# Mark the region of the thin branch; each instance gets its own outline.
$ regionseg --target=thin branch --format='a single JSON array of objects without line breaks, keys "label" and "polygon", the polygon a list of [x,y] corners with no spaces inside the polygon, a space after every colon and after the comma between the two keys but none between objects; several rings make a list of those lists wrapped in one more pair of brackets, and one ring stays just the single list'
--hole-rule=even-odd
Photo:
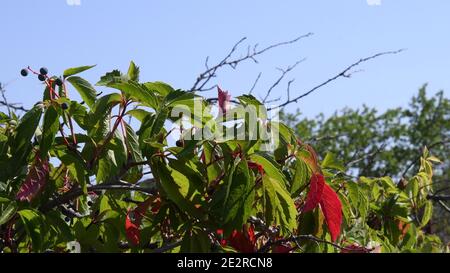
[{"label": "thin branch", "polygon": [[267,109],[270,110],[284,107],[292,103],[297,102],[304,97],[305,97],[324,86],[342,77],[347,78],[348,78],[355,72],[351,72],[352,69],[366,62],[379,57],[385,55],[397,54],[405,50],[403,49],[399,49],[401,50],[394,51],[390,51],[378,53],[369,57],[363,58],[345,68],[344,70],[332,77],[318,85],[314,87],[300,95],[292,99],[288,100],[287,100],[283,103],[277,106]]},{"label": "thin branch", "polygon": [[262,72],[260,72],[257,77],[248,93],[250,95],[251,95],[257,84],[262,74]]},{"label": "thin branch", "polygon": [[282,245],[282,244],[290,242],[295,242],[303,239],[313,241],[318,243],[322,243],[330,245],[338,249],[343,250],[351,250],[349,249],[341,246],[335,243],[318,238],[312,235],[300,235],[296,236],[291,236],[287,238],[281,239],[274,241],[270,240],[263,246],[257,251],[260,253],[267,253],[270,249],[271,247],[276,246]]},{"label": "thin branch", "polygon": [[365,154],[359,158],[351,161],[344,165],[348,167],[355,164],[368,158],[372,159],[378,154],[385,148],[387,144],[385,143],[383,143],[380,147],[373,152]]},{"label": "thin branch", "polygon": [[292,80],[288,81],[287,88],[287,100],[290,100],[290,92],[291,84],[296,80],[294,79],[290,79]]},{"label": "thin branch", "polygon": [[306,59],[307,58],[303,58],[295,63],[293,65],[289,66],[285,69],[278,68],[281,72],[281,73],[280,77],[276,80],[268,90],[263,100],[263,103],[267,103],[267,101],[273,89],[280,84],[280,83],[288,73],[294,69],[299,64],[305,61]]},{"label": "thin branch", "polygon": [[428,195],[427,198],[428,200],[439,201],[450,201],[450,195],[438,195],[432,194],[434,195]]},{"label": "thin branch", "polygon": [[7,99],[5,95],[6,90],[3,88],[5,87],[1,82],[0,85],[0,91],[2,98],[2,100],[0,100],[0,105],[2,106],[6,106],[10,118],[12,113],[11,110],[12,109],[16,111],[20,111],[27,112],[28,110],[21,106],[17,106],[17,104],[15,103],[8,103]]},{"label": "thin branch", "polygon": [[[155,194],[153,189],[146,188],[120,180],[118,183],[106,183],[95,185],[87,185],[87,191],[93,192],[97,191],[106,190],[120,190],[137,191],[146,193],[150,195]],[[40,209],[43,212],[47,212],[54,208],[67,203],[71,201],[84,194],[82,189],[79,187],[73,187],[70,191],[63,195],[58,197],[43,205]]]},{"label": "thin branch", "polygon": [[440,201],[439,199],[438,204],[442,205],[440,206],[449,213],[450,213],[450,207],[448,207],[441,199]]},{"label": "thin branch", "polygon": [[168,244],[161,247],[153,250],[152,252],[155,253],[162,253],[168,251],[177,247],[181,245],[182,244],[182,240],[179,240],[173,243]]},{"label": "thin branch", "polygon": [[206,58],[205,64],[206,70],[199,75],[196,80],[194,84],[190,90],[190,92],[198,92],[210,90],[214,87],[205,88],[211,79],[217,76],[217,72],[220,68],[228,66],[234,69],[241,63],[248,60],[252,60],[253,62],[258,63],[256,57],[262,54],[271,49],[282,46],[292,44],[304,38],[308,37],[312,35],[312,33],[308,33],[292,40],[271,45],[260,50],[257,49],[258,44],[254,45],[252,50],[250,45],[247,50],[247,54],[243,56],[235,59],[231,59],[232,55],[236,52],[237,48],[246,40],[246,36],[237,42],[226,56],[217,64],[211,67],[208,64],[209,57]]}]

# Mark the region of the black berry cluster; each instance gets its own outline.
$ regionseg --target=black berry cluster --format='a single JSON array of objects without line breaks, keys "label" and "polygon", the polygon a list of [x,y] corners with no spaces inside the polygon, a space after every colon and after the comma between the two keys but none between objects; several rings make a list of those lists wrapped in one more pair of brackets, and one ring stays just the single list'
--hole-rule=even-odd
[{"label": "black berry cluster", "polygon": [[[37,75],[39,80],[42,81],[44,81],[49,78],[48,75],[48,70],[46,67],[42,67],[39,69],[39,73],[35,72],[28,67],[29,68],[23,68],[20,73],[23,77],[24,77],[28,76],[29,72],[30,71]],[[58,77],[53,80],[54,82],[57,86],[62,86],[63,84],[63,80],[62,82],[61,78]]]}]

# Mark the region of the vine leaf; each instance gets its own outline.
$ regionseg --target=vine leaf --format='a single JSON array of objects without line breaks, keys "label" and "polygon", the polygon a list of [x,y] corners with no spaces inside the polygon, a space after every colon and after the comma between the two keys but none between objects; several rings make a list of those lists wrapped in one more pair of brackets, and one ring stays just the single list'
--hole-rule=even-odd
[{"label": "vine leaf", "polygon": [[18,192],[16,198],[20,201],[26,201],[31,202],[34,197],[40,192],[46,183],[48,178],[49,172],[49,162],[46,160],[42,160],[37,156],[34,163],[31,167],[25,180]]},{"label": "vine leaf", "polygon": [[87,81],[82,78],[75,76],[74,76],[67,78],[67,79],[78,92],[83,100],[91,109],[94,105],[96,100],[96,91],[92,85]]},{"label": "vine leaf", "polygon": [[342,220],[342,205],[336,193],[329,185],[325,183],[323,190],[322,198],[320,202],[320,205],[324,214],[325,218],[331,237],[332,241],[336,241],[340,233],[341,226]]},{"label": "vine leaf", "polygon": [[310,182],[310,190],[308,193],[303,212],[307,212],[312,210],[320,204],[320,206],[323,212],[332,240],[335,241],[339,235],[342,221],[342,205],[340,200],[337,194],[325,181],[323,175],[317,173],[312,175]]},{"label": "vine leaf", "polygon": [[306,212],[310,211],[317,207],[320,201],[321,201],[325,183],[324,177],[320,174],[313,174],[310,180],[310,190],[309,190],[303,211]]},{"label": "vine leaf", "polygon": [[150,206],[154,202],[154,198],[150,197],[145,201],[141,203],[133,210],[129,209],[126,216],[125,224],[125,228],[127,239],[134,245],[140,245],[140,226],[145,213]]},{"label": "vine leaf", "polygon": [[237,230],[233,230],[233,231],[229,237],[228,240],[230,246],[242,253],[251,253],[255,252],[255,249],[257,237],[255,235],[254,229],[252,225],[251,224],[248,228],[245,224],[243,227],[243,232]]},{"label": "vine leaf", "polygon": [[73,75],[77,74],[92,68],[96,66],[97,65],[92,65],[88,66],[84,66],[72,68],[66,69],[63,73],[63,77],[66,78]]}]

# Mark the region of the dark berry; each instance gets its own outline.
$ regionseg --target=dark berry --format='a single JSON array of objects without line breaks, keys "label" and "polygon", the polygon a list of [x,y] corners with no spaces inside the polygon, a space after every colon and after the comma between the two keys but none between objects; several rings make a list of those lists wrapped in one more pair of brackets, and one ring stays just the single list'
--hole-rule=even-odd
[{"label": "dark berry", "polygon": [[70,222],[70,218],[69,217],[65,217],[65,221],[68,222]]},{"label": "dark berry", "polygon": [[63,83],[61,79],[60,78],[56,78],[55,80],[55,84],[58,86],[62,86]]},{"label": "dark berry", "polygon": [[24,68],[25,69],[20,70],[22,71],[20,72],[23,77],[26,77],[28,74],[28,70]]},{"label": "dark berry", "polygon": [[45,79],[46,79],[44,75],[40,74],[39,73],[38,78],[40,81],[45,81]]},{"label": "dark berry", "polygon": [[92,201],[88,201],[87,204],[88,206],[92,206],[93,205]]},{"label": "dark berry", "polygon": [[183,147],[184,145],[183,146],[183,141],[181,140],[177,140],[176,142],[176,146],[179,147]]},{"label": "dark berry", "polygon": [[40,74],[45,75],[49,74],[48,73],[48,69],[44,67],[40,68]]},{"label": "dark berry", "polygon": [[61,107],[63,110],[67,110],[69,107],[67,103],[63,102],[61,105]]}]

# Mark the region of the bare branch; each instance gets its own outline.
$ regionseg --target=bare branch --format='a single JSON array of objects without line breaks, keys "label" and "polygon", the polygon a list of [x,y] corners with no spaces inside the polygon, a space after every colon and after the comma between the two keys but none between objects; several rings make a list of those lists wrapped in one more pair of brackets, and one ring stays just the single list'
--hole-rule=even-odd
[{"label": "bare branch", "polygon": [[385,55],[397,54],[405,50],[403,49],[399,49],[401,50],[394,51],[390,51],[378,53],[369,57],[363,58],[345,68],[344,70],[332,77],[318,85],[314,87],[300,95],[292,99],[287,100],[283,103],[277,106],[267,109],[270,110],[284,107],[290,104],[295,102],[296,103],[300,99],[307,96],[315,91],[328,84],[342,77],[347,78],[351,77],[351,75],[355,72],[351,72],[352,69],[366,62],[379,57]]},{"label": "bare branch", "polygon": [[[104,190],[118,190],[137,191],[146,193],[151,195],[155,193],[153,189],[146,188],[133,184],[124,181],[120,181],[116,183],[104,183],[96,185],[87,185],[87,190],[92,192]],[[56,198],[45,204],[39,209],[42,211],[47,212],[54,208],[67,203],[71,201],[84,194],[82,189],[79,187],[75,187],[65,194]]]},{"label": "bare branch", "polygon": [[428,200],[439,201],[450,201],[450,195],[428,195],[427,198]]},{"label": "bare branch", "polygon": [[289,72],[293,70],[296,66],[306,60],[306,58],[304,58],[293,64],[294,65],[289,66],[285,69],[277,68],[281,71],[281,75],[280,76],[272,85],[267,91],[265,96],[263,100],[263,103],[268,103],[268,101],[267,101],[273,89],[280,84],[280,83]]},{"label": "bare branch", "polygon": [[182,240],[179,240],[174,242],[163,246],[159,248],[153,250],[152,252],[155,253],[163,253],[170,250],[175,248],[181,245],[182,244]]},{"label": "bare branch", "polygon": [[360,158],[352,160],[349,162],[344,165],[348,167],[355,164],[368,158],[372,160],[375,156],[381,152],[387,145],[388,144],[384,143],[374,151],[369,153],[363,154]]},{"label": "bare branch", "polygon": [[297,236],[291,236],[287,238],[281,239],[274,241],[270,240],[263,246],[257,251],[260,253],[265,253],[269,251],[271,247],[276,246],[282,245],[282,244],[290,242],[296,242],[296,241],[304,239],[320,243],[328,244],[338,249],[343,250],[352,250],[345,247],[343,247],[335,243],[318,238],[312,235],[299,235]]},{"label": "bare branch", "polygon": [[262,74],[262,72],[260,72],[257,77],[248,93],[250,95],[251,95],[259,80]]},{"label": "bare branch", "polygon": [[206,70],[199,75],[196,80],[194,84],[190,90],[190,92],[200,92],[210,90],[214,87],[204,87],[209,83],[211,79],[217,76],[217,72],[220,68],[228,66],[234,69],[241,63],[248,60],[252,60],[253,62],[258,63],[256,57],[274,48],[295,43],[300,40],[304,38],[308,37],[312,35],[312,33],[308,33],[292,40],[278,43],[271,45],[260,50],[257,50],[258,43],[251,48],[250,45],[247,49],[247,54],[241,57],[235,59],[231,59],[232,55],[236,52],[237,48],[247,39],[245,37],[239,40],[233,47],[230,51],[219,63],[215,65],[210,67],[208,64],[209,57],[206,58],[205,64]]},{"label": "bare branch", "polygon": [[7,99],[5,95],[6,89],[5,91],[4,86],[1,82],[0,84],[0,91],[2,98],[2,100],[0,100],[0,105],[2,106],[6,106],[9,116],[11,116],[11,109],[15,110],[16,111],[24,111],[24,112],[28,111],[28,110],[21,106],[17,106],[19,105],[15,103],[8,103]]},{"label": "bare branch", "polygon": [[292,79],[288,82],[287,87],[287,100],[290,100],[290,89],[291,85],[295,80],[296,79]]},{"label": "bare branch", "polygon": [[450,213],[450,207],[448,207],[441,199],[440,201],[439,199],[438,204],[442,205],[440,206],[449,213]]}]

